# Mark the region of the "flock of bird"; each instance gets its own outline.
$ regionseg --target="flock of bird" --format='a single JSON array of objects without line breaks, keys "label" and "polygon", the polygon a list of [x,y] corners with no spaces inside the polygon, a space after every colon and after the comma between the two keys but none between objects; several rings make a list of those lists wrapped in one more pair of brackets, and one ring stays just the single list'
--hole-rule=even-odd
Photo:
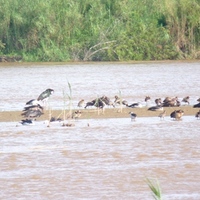
[{"label": "flock of bird", "polygon": [[[94,106],[98,108],[102,108],[103,109],[106,105],[109,106],[115,107],[117,105],[123,105],[130,108],[140,108],[144,106],[143,104],[136,102],[137,103],[128,104],[128,101],[125,100],[116,95],[113,103],[107,96],[103,96],[99,98],[93,99],[92,101],[86,102],[85,107],[84,104],[84,99],[83,99],[78,103],[78,107],[84,107],[85,109],[90,106]],[[182,105],[182,103],[185,105],[190,105],[189,99],[191,98],[189,96],[185,96],[180,102],[177,96],[172,98],[170,97],[166,97],[162,102],[162,99],[160,98],[155,99],[155,106],[152,106],[147,109],[150,111],[163,111],[157,116],[161,118],[159,119],[164,119],[164,118],[166,114],[166,110],[164,110],[164,107],[178,107]],[[176,110],[174,110],[170,115],[171,118],[175,120],[180,120],[184,114],[184,111],[180,109]],[[130,112],[131,121],[135,121],[137,116],[137,114],[133,112]],[[200,104],[200,98],[196,100],[199,102],[199,103],[198,103],[192,106],[195,108],[200,108]],[[150,96],[146,96],[144,100],[146,103],[147,106],[147,102],[152,98]],[[200,119],[200,109],[195,115],[196,119]]]},{"label": "flock of bird", "polygon": [[[33,124],[33,120],[34,120],[44,114],[44,108],[50,96],[54,93],[53,89],[48,88],[39,95],[37,99],[32,99],[26,103],[21,115],[25,118],[19,122],[23,125],[29,125]],[[107,106],[112,107],[120,106],[118,105],[123,106],[131,108],[139,108],[144,107],[144,105],[138,102],[130,104],[129,105],[127,101],[116,95],[113,102],[107,96],[103,95],[102,97],[93,99],[92,101],[89,101],[85,103],[84,99],[80,100],[77,105],[78,108],[83,108],[87,109],[89,107],[95,107],[100,109],[104,109],[106,105]],[[164,110],[164,107],[178,107],[184,104],[185,105],[190,105],[189,98],[191,97],[187,96],[180,101],[179,101],[178,97],[172,97],[174,98],[166,97],[162,102],[162,99],[160,98],[155,99],[155,105],[147,108],[150,111],[163,111],[157,116],[161,118],[159,119],[164,119],[164,118],[166,114],[166,110]],[[170,115],[171,118],[175,120],[180,120],[183,115],[184,115],[184,111],[180,109],[175,109]],[[71,116],[70,117],[75,119],[80,117],[81,116],[81,112],[82,111],[78,110],[74,112],[73,112]],[[130,114],[131,121],[135,121],[137,117],[137,114],[133,112],[128,113]],[[144,100],[144,101],[147,107],[147,103],[151,100],[151,96],[146,96]],[[56,121],[60,121],[63,119],[52,117],[49,122]],[[200,108],[200,98],[196,100],[199,102],[192,107],[196,108]],[[196,113],[195,117],[200,120],[200,110]]]},{"label": "flock of bird", "polygon": [[26,104],[22,112],[21,116],[22,116],[26,119],[21,120],[21,124],[24,125],[30,125],[34,124],[33,121],[35,119],[38,117],[39,117],[44,114],[44,107],[50,96],[51,95],[54,93],[54,90],[49,88],[50,89],[47,89],[39,95],[37,99],[32,99],[26,103]]}]

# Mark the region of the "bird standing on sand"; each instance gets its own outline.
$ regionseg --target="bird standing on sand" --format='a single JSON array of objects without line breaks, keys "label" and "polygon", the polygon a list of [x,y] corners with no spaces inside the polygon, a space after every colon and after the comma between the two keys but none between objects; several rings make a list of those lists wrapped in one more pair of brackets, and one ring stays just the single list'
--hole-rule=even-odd
[{"label": "bird standing on sand", "polygon": [[166,110],[165,110],[159,114],[158,117],[160,117],[160,120],[164,120],[164,118],[166,115]]},{"label": "bird standing on sand", "polygon": [[131,112],[130,111],[129,115],[130,113],[131,121],[135,121],[137,116],[135,113]]}]

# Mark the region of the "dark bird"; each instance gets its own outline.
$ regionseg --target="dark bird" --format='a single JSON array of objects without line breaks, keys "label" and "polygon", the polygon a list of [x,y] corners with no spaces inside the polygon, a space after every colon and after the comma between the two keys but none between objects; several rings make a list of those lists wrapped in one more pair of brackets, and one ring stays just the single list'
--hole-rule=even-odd
[{"label": "dark bird", "polygon": [[61,118],[57,117],[51,117],[50,122],[61,122],[63,120]]},{"label": "dark bird", "polygon": [[141,108],[142,106],[142,104],[140,103],[132,103],[134,104],[127,105],[127,107],[134,108]]},{"label": "dark bird", "polygon": [[105,96],[103,96],[100,98],[106,105],[115,107],[114,103],[109,99],[111,98],[108,98],[108,97],[104,95]]},{"label": "dark bird", "polygon": [[160,105],[156,106],[153,106],[148,108],[148,110],[153,111],[162,111],[163,109],[164,108]]},{"label": "dark bird", "polygon": [[21,123],[23,125],[34,125],[34,122],[33,121],[29,119],[24,119],[26,120],[21,120],[20,124]]},{"label": "dark bird", "polygon": [[25,111],[21,114],[21,115],[26,118],[31,119],[37,119],[35,118],[39,117],[45,113],[41,112],[41,110],[27,110]]},{"label": "dark bird", "polygon": [[195,115],[196,118],[199,119],[200,119],[200,109]]},{"label": "dark bird", "polygon": [[200,103],[196,104],[192,107],[195,108],[200,108]]},{"label": "dark bird", "polygon": [[135,121],[137,116],[135,113],[131,112],[130,111],[129,115],[130,113],[131,121]]},{"label": "dark bird", "polygon": [[149,101],[151,99],[150,96],[146,96],[145,98],[145,102]]},{"label": "dark bird", "polygon": [[180,120],[182,117],[184,113],[184,111],[182,110],[177,110],[173,111],[170,115],[170,117],[174,119],[175,120]]},{"label": "dark bird", "polygon": [[115,98],[114,103],[117,104],[121,104],[121,100],[122,102],[121,97],[120,99],[117,95],[113,98]]},{"label": "dark bird", "polygon": [[90,106],[94,106],[95,102],[95,100],[92,101],[88,102],[87,102],[84,108],[86,109],[86,108]]},{"label": "dark bird", "polygon": [[41,93],[37,99],[39,101],[44,101],[48,100],[48,99],[50,96],[51,95],[54,93],[54,90],[49,88],[50,89],[47,89],[43,92]]},{"label": "dark bird", "polygon": [[38,105],[32,105],[24,107],[24,110],[22,111],[27,111],[30,110],[28,111],[33,110],[41,110],[39,111],[43,112],[43,107],[41,105],[37,104]]},{"label": "dark bird", "polygon": [[173,98],[167,97],[166,96],[165,100],[163,100],[162,106],[165,107],[173,107],[178,106],[176,107],[180,106],[180,101],[179,103],[178,97]]},{"label": "dark bird", "polygon": [[101,98],[97,98],[91,101],[92,102],[87,102],[85,108],[87,108],[89,106],[94,106],[98,108],[102,108],[103,109],[106,104],[105,103],[102,99],[101,101]]},{"label": "dark bird", "polygon": [[155,98],[155,102],[157,106],[161,105],[162,103],[162,102],[161,98],[157,98],[156,100]]},{"label": "dark bird", "polygon": [[183,102],[188,104],[189,106],[189,98],[191,97],[187,96],[183,98],[182,101]]}]

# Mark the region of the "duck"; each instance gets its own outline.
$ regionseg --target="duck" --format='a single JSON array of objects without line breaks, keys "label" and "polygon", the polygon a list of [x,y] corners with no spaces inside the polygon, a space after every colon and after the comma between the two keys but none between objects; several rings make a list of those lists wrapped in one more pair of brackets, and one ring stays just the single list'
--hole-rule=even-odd
[{"label": "duck", "polygon": [[200,119],[200,109],[195,115],[196,118],[199,119]]},{"label": "duck", "polygon": [[141,103],[137,102],[138,103],[132,103],[134,104],[127,105],[127,107],[134,108],[139,108],[143,107]]},{"label": "duck", "polygon": [[115,107],[114,103],[110,100],[110,98],[104,95],[100,98],[103,102],[104,101],[105,104],[109,106]]},{"label": "duck", "polygon": [[54,93],[54,90],[50,88],[49,88],[44,91],[38,96],[37,101],[47,101],[50,96]]},{"label": "duck", "polygon": [[183,102],[189,104],[187,105],[191,104],[189,102],[189,98],[191,97],[187,96],[183,98],[182,101]]},{"label": "duck", "polygon": [[132,112],[129,112],[131,119],[131,121],[135,121],[137,116],[138,115]]},{"label": "duck", "polygon": [[150,96],[146,96],[145,98],[145,102],[147,102],[151,99]]},{"label": "duck", "polygon": [[157,105],[159,106],[153,106],[148,108],[149,111],[162,111],[163,110],[163,106],[161,105]]},{"label": "duck", "polygon": [[193,108],[200,108],[200,102],[194,105],[193,104]]},{"label": "duck", "polygon": [[161,105],[162,103],[162,102],[161,98],[157,98],[156,100],[155,98],[155,102],[157,106]]},{"label": "duck", "polygon": [[85,109],[90,106],[94,106],[95,102],[95,100],[93,100],[91,101],[86,103],[85,108],[84,106]]},{"label": "duck", "polygon": [[174,119],[175,120],[181,120],[182,116],[184,115],[184,111],[182,110],[174,110],[170,115],[170,117]]},{"label": "duck", "polygon": [[53,122],[59,122],[63,121],[61,118],[57,117],[50,117],[52,118],[48,121]]},{"label": "duck", "polygon": [[20,124],[21,123],[23,125],[34,125],[34,122],[33,121],[29,119],[24,119],[26,120],[21,120]]},{"label": "duck", "polygon": [[24,111],[21,115],[22,116],[29,119],[37,119],[35,118],[39,117],[44,114],[41,110],[28,110]]},{"label": "duck", "polygon": [[165,100],[163,100],[162,106],[165,107],[171,107],[180,106],[180,100],[179,102],[178,97],[173,98],[167,97],[166,96]]},{"label": "duck", "polygon": [[87,102],[85,108],[84,106],[85,110],[88,106],[94,106],[98,108],[102,108],[102,110],[105,106],[106,105],[104,101],[101,100],[101,98],[97,98],[91,101],[92,102]]}]

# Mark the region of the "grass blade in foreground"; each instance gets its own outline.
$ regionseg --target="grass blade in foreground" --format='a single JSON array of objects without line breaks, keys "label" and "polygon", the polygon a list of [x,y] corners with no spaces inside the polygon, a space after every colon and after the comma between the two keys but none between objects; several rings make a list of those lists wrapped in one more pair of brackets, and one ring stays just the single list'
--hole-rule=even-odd
[{"label": "grass blade in foreground", "polygon": [[153,194],[154,199],[157,200],[162,200],[161,194],[161,190],[158,182],[157,179],[155,184],[155,181],[153,181],[147,178],[147,180],[146,181]]}]

